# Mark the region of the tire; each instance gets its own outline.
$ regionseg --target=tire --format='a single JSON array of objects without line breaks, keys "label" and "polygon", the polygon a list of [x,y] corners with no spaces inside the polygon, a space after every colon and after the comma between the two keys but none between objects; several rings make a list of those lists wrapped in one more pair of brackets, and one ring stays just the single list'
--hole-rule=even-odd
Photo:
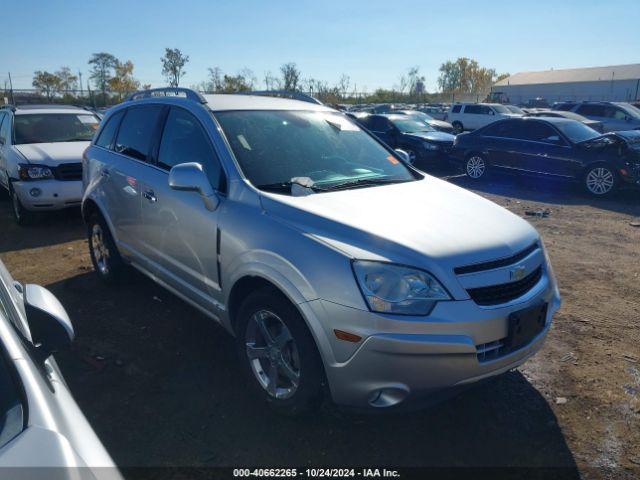
[{"label": "tire", "polygon": [[314,340],[305,322],[293,304],[274,288],[266,287],[252,293],[246,297],[239,308],[235,331],[238,354],[244,371],[254,391],[279,413],[290,416],[300,415],[316,410],[322,403],[325,380],[323,365]]},{"label": "tire", "polygon": [[482,154],[477,153],[473,153],[467,156],[464,169],[466,176],[474,180],[479,180],[485,178],[487,174],[488,165],[486,160]]},{"label": "tire", "polygon": [[464,130],[463,124],[462,123],[458,121],[455,121],[452,123],[453,131],[452,133],[455,135],[462,133]]},{"label": "tire", "polygon": [[87,223],[87,234],[90,254],[94,269],[101,280],[108,284],[118,284],[123,280],[125,273],[127,267],[119,253],[110,231],[103,217],[98,213],[93,213]]},{"label": "tire", "polygon": [[589,195],[597,197],[606,197],[615,191],[619,184],[619,178],[615,170],[605,163],[598,163],[588,167],[583,176],[583,186],[585,190]]},{"label": "tire", "polygon": [[9,198],[11,205],[11,209],[14,219],[17,224],[21,226],[25,226],[33,223],[35,217],[35,213],[25,209],[19,199],[17,194],[14,189],[10,185],[9,190]]}]

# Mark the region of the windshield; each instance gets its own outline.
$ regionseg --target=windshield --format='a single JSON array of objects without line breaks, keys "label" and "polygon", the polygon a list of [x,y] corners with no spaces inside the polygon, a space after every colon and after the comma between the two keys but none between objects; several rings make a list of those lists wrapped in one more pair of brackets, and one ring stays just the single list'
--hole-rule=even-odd
[{"label": "windshield", "polygon": [[498,113],[512,113],[508,108],[502,105],[492,105],[492,108]]},{"label": "windshield", "polygon": [[390,119],[393,124],[403,133],[409,133],[429,131],[434,131],[434,129],[427,124],[421,121],[414,119],[408,118],[406,119]]},{"label": "windshield", "polygon": [[308,177],[316,186],[337,184],[358,180],[408,181],[415,178],[409,169],[400,161],[347,117],[339,113],[319,111],[228,111],[215,113],[241,169],[250,182],[258,188],[289,183],[295,177]]},{"label": "windshield", "polygon": [[512,113],[520,114],[524,114],[524,111],[518,107],[516,106],[510,105],[505,107]]},{"label": "windshield", "polygon": [[90,141],[99,124],[99,119],[94,115],[89,113],[85,114],[60,114],[47,113],[43,114],[24,114],[16,115],[14,120],[15,130],[15,144],[51,143],[60,142],[83,141]]},{"label": "windshield", "polygon": [[628,103],[618,103],[617,105],[621,108],[627,113],[631,116],[637,119],[640,119],[640,109],[639,109],[632,105]]},{"label": "windshield", "polygon": [[601,136],[601,134],[595,130],[578,121],[569,121],[565,122],[558,122],[555,126],[574,143],[577,143],[589,140]]}]

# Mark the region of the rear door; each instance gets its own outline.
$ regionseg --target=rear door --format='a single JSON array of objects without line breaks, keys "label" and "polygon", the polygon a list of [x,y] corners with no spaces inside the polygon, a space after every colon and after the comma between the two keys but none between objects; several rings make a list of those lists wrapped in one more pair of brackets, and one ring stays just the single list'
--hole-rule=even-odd
[{"label": "rear door", "polygon": [[[124,111],[108,159],[101,173],[103,180],[105,197],[108,202],[108,210],[118,244],[125,253],[139,258],[144,253],[140,239],[140,232],[143,231],[141,209],[141,193],[140,182],[141,174],[148,166],[153,137],[157,130],[163,110],[162,105],[140,105],[131,107]],[[96,143],[100,144],[102,134]],[[111,125],[107,124],[104,131]]]},{"label": "rear door", "polygon": [[7,130],[5,125],[9,125],[10,121],[10,116],[4,112],[0,112],[0,185],[7,189],[8,185],[7,164],[7,152],[9,147],[8,137],[5,132]]},{"label": "rear door", "polygon": [[173,190],[168,185],[169,172],[172,167],[181,163],[194,162],[201,164],[213,187],[223,197],[226,183],[222,168],[208,135],[200,120],[186,109],[175,106],[169,110],[157,148],[155,165],[147,167],[142,177],[142,216],[144,227],[141,237],[145,251],[154,273],[175,289],[209,311],[213,308],[219,309],[222,301],[218,264],[218,222],[220,213],[224,207],[224,202],[214,211],[208,211],[198,193]]}]

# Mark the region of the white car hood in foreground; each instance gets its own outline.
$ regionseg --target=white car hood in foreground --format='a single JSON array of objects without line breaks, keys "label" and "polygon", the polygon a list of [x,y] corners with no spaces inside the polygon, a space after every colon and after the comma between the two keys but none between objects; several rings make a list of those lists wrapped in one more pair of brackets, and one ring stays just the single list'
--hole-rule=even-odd
[{"label": "white car hood in foreground", "polygon": [[75,142],[42,143],[17,145],[15,147],[24,157],[30,163],[41,163],[50,166],[55,166],[64,163],[77,163],[81,162],[83,153],[90,143],[89,141],[79,141]]},{"label": "white car hood in foreground", "polygon": [[261,201],[266,212],[299,229],[309,233],[354,258],[383,260],[452,271],[454,267],[510,256],[529,246],[539,238],[534,228],[526,221],[494,203],[466,190],[427,175],[424,180],[419,181],[295,197],[265,193]]}]

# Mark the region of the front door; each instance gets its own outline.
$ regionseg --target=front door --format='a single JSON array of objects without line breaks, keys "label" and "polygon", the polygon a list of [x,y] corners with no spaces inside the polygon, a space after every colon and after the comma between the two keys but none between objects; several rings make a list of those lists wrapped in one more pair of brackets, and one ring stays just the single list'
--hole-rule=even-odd
[{"label": "front door", "polygon": [[183,108],[173,106],[168,114],[160,141],[155,164],[147,166],[141,178],[143,231],[141,237],[145,254],[155,274],[179,292],[209,311],[221,308],[222,297],[218,265],[218,226],[219,216],[224,207],[224,199],[215,211],[208,210],[198,193],[174,190],[169,187],[169,172],[172,167],[181,163],[194,162],[201,164],[215,190],[219,192],[224,188],[224,178],[220,164],[206,132],[197,118]]}]

